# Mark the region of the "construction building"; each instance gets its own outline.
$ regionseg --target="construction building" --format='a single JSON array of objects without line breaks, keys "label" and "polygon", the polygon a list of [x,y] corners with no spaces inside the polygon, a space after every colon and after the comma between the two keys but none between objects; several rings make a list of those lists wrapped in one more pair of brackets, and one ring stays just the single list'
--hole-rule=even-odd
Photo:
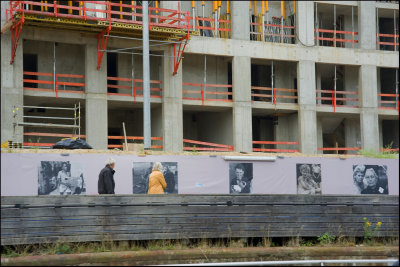
[{"label": "construction building", "polygon": [[[299,152],[308,154],[337,153],[356,154],[359,149],[371,149],[376,152],[399,148],[399,10],[398,1],[149,1],[151,136],[153,149],[168,151],[198,150],[256,152]],[[81,135],[94,149],[122,149],[126,137],[128,143],[143,143],[143,122],[142,1],[1,1],[1,142],[11,141],[34,147],[49,147],[62,138]]]}]

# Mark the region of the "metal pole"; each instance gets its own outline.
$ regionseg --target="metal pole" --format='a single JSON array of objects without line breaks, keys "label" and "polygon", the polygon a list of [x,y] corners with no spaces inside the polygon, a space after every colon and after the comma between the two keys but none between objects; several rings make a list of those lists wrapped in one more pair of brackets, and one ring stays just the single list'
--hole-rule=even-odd
[{"label": "metal pole", "polygon": [[79,139],[80,137],[80,103],[79,101],[78,108],[78,123],[79,127],[78,129]]},{"label": "metal pole", "polygon": [[196,24],[195,20],[196,22],[195,17],[195,9],[193,6],[192,10],[193,18],[193,31],[195,31],[195,25]]},{"label": "metal pole", "polygon": [[215,32],[214,37],[217,37],[218,30],[217,19],[217,11],[218,13],[217,8],[214,13],[215,15]]},{"label": "metal pole", "polygon": [[394,40],[394,51],[398,50],[396,48],[396,33],[397,35],[396,31],[397,33],[396,28],[396,10],[393,10],[394,14],[394,38],[393,36]]},{"label": "metal pole", "polygon": [[272,98],[272,103],[274,103],[274,92],[273,94],[274,90],[274,65],[272,60],[271,69],[271,90],[272,96],[271,100]]},{"label": "metal pole", "polygon": [[334,103],[332,103],[334,106],[335,108],[336,104],[336,92],[337,80],[336,67],[336,63],[334,66]]},{"label": "metal pole", "polygon": [[56,48],[55,41],[53,44],[53,90],[55,93],[56,89],[56,83],[55,79],[56,71],[56,62],[55,58]]},{"label": "metal pole", "polygon": [[319,28],[318,13],[318,3],[315,3],[316,11],[316,42],[318,47],[319,45],[319,39],[318,41],[319,35],[319,31],[318,33]]},{"label": "metal pole", "polygon": [[262,18],[262,41],[265,41],[265,24],[264,26],[265,22],[265,16],[263,13]]},{"label": "metal pole", "polygon": [[334,26],[333,24],[334,28],[334,47],[336,47],[336,6],[334,3],[333,7],[334,5]]},{"label": "metal pole", "polygon": [[398,78],[399,79],[398,75],[399,73],[399,69],[397,69],[396,72],[396,89],[395,87],[396,91],[395,93],[396,95],[396,108],[398,111],[399,107],[398,99],[399,95],[399,91],[398,88],[399,82]]},{"label": "metal pole", "polygon": [[281,39],[280,41],[282,44],[283,40],[283,16],[281,16]]},{"label": "metal pole", "polygon": [[353,5],[352,8],[352,48],[354,48],[354,14]]},{"label": "metal pole", "polygon": [[77,110],[77,106],[78,105],[74,104],[74,122],[73,135],[76,136],[76,122],[77,118],[76,115]]},{"label": "metal pole", "polygon": [[125,148],[127,152],[128,150],[127,138],[126,133],[125,124],[126,123],[122,122],[124,135],[125,144]]},{"label": "metal pole", "polygon": [[150,104],[150,73],[149,50],[149,32],[148,9],[148,1],[142,1],[143,13],[143,28],[142,26],[143,34],[143,93],[144,97],[143,102],[143,122],[144,144],[144,149],[151,149],[151,116],[150,111],[151,113]]},{"label": "metal pole", "polygon": [[206,86],[207,81],[206,74],[206,56],[205,54],[204,67],[204,85],[203,90],[204,98],[206,98],[206,92],[207,84]]},{"label": "metal pole", "polygon": [[[133,59],[134,61],[133,56],[133,54],[131,56],[131,78],[132,82],[131,80],[132,86],[132,96],[134,96],[134,82],[135,84],[134,79],[134,72]],[[132,52],[133,53],[133,49]]]},{"label": "metal pole", "polygon": [[[202,18],[204,18],[205,10],[204,11],[205,6],[206,5],[202,4]],[[205,25],[203,24],[205,24],[204,21],[205,23],[204,19],[202,24],[204,28]],[[205,36],[205,31],[203,28],[203,36]]]}]

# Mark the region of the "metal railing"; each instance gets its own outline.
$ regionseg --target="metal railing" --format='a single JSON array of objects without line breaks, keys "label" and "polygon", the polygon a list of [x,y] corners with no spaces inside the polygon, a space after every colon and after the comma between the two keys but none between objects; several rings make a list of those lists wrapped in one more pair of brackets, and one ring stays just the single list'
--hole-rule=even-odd
[{"label": "metal railing", "polygon": [[[299,144],[300,143],[296,142],[276,141],[252,141],[253,145],[253,151],[256,152],[281,152],[292,153],[299,152],[299,150],[297,149],[284,149],[270,148],[278,145],[294,145],[298,146]],[[254,146],[261,146],[261,148],[257,148]],[[270,146],[268,147],[266,149],[266,146]]]},{"label": "metal railing", "polygon": [[[142,144],[144,140],[144,137],[142,136],[126,136],[126,141],[127,140],[132,140],[132,143],[127,143],[130,144],[134,144],[136,140],[139,140],[139,143]],[[119,148],[123,148],[124,146],[121,142],[124,142],[122,141],[118,144],[108,144],[108,148],[110,149]],[[125,138],[124,136],[108,136],[108,141],[113,140],[124,140]],[[163,149],[163,146],[161,145],[151,145],[151,149]],[[164,139],[161,137],[151,137],[151,141],[161,141]]]},{"label": "metal railing", "polygon": [[[319,105],[326,105],[331,106],[334,108],[334,112],[336,111],[336,107],[345,107],[358,108],[359,101],[358,96],[358,92],[356,91],[345,91],[327,90],[323,90],[317,89],[316,92],[316,104]],[[358,98],[345,97],[348,95],[353,95],[357,97]],[[354,105],[348,105],[349,101],[350,102],[354,103]],[[342,95],[339,98],[338,95]]]},{"label": "metal railing", "polygon": [[[108,95],[131,96],[132,96],[135,102],[137,97],[143,97],[143,85],[138,87],[136,83],[143,84],[143,80],[141,79],[124,78],[116,77],[107,77],[108,84],[107,85],[108,91]],[[157,85],[159,87],[150,87],[150,98],[162,98],[162,90],[161,86],[162,82],[158,80],[150,80],[150,84]],[[120,92],[110,92],[114,89],[121,90],[125,90],[126,93]],[[114,80],[116,84],[111,84]]]},{"label": "metal railing", "polygon": [[[183,94],[182,99],[189,100],[200,100],[204,106],[205,101],[213,101],[228,102],[232,102],[232,85],[216,84],[191,83],[182,82],[183,87],[200,87],[200,90],[183,90],[182,92]],[[206,95],[214,95],[214,98],[208,97]],[[216,98],[216,96],[221,96],[221,98]],[[215,88],[210,90],[209,88]]]},{"label": "metal railing", "polygon": [[[230,145],[219,144],[199,141],[187,139],[183,139],[184,146],[183,149],[185,151],[226,151],[226,152],[235,150],[234,149],[234,147]],[[188,145],[193,145],[191,146],[185,146],[185,144]],[[198,147],[199,144],[202,147]],[[208,147],[203,147],[206,146]]]}]

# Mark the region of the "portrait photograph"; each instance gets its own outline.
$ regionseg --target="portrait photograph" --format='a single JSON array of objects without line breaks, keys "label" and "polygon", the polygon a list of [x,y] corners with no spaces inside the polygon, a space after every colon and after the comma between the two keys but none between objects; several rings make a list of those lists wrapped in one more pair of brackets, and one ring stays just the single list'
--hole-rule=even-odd
[{"label": "portrait photograph", "polygon": [[84,169],[83,164],[79,162],[61,161],[40,161],[38,168],[38,195],[82,195],[86,194],[86,186],[84,174]]},{"label": "portrait photograph", "polygon": [[229,166],[230,191],[230,193],[236,194],[237,193],[252,193],[252,189],[253,169],[253,163],[230,163]]},{"label": "portrait photograph", "polygon": [[304,164],[296,164],[297,186],[297,194],[321,194],[321,183],[322,179],[321,174],[321,164],[306,164],[302,163]]},{"label": "portrait photograph", "polygon": [[[132,170],[133,184],[133,194],[147,194],[148,191],[149,177],[152,172],[154,162],[134,162]],[[164,190],[164,194],[178,194],[178,162],[161,162],[163,171],[162,172],[167,185],[166,189]]]},{"label": "portrait photograph", "polygon": [[359,165],[353,165],[353,189],[355,194],[389,194],[388,186],[387,165],[365,165],[361,164]]}]

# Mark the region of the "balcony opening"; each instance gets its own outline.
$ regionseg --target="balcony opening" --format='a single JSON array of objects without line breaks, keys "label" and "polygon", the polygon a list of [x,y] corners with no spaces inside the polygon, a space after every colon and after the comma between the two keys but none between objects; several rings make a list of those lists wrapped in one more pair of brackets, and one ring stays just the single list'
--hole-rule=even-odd
[{"label": "balcony opening", "polygon": [[233,97],[232,92],[232,63],[231,58],[225,57],[204,55],[184,54],[182,71],[183,79],[182,89],[183,88],[182,96],[184,100],[194,104],[223,106],[230,105]]},{"label": "balcony opening", "polygon": [[398,119],[396,120],[382,120],[381,123],[381,130],[382,136],[381,143],[382,141],[381,148],[382,149],[387,150],[396,149],[398,152],[399,146],[399,121]]},{"label": "balcony opening", "polygon": [[[140,103],[136,103],[116,101],[108,101],[108,149],[112,149],[116,148],[122,150],[126,150],[123,122],[125,125],[125,131],[129,150],[141,148],[144,142],[143,129],[143,105]],[[151,149],[156,150],[162,149],[162,110],[161,105],[152,103],[151,108]]]},{"label": "balcony opening", "polygon": [[291,153],[299,151],[298,142],[298,117],[297,112],[273,113],[275,112],[259,109],[253,109],[252,125],[253,141],[253,152],[286,152]]},{"label": "balcony opening", "polygon": [[378,107],[381,109],[390,109],[399,110],[399,94],[398,90],[399,80],[399,68],[378,68]]},{"label": "balcony opening", "polygon": [[377,48],[380,50],[395,51],[399,51],[399,26],[398,28],[399,11],[392,9],[386,9],[376,8],[377,16]]},{"label": "balcony opening", "polygon": [[317,121],[317,141],[318,153],[329,154],[357,154],[361,148],[361,144],[360,121],[359,115],[348,115],[344,116],[340,115],[333,116],[319,115]]},{"label": "balcony opening", "polygon": [[315,13],[314,20],[315,18],[315,37],[317,45],[334,47],[349,48],[358,48],[358,7],[356,6],[341,5],[321,3],[315,3],[314,9]]},{"label": "balcony opening", "polygon": [[266,102],[273,105],[275,107],[278,105],[290,103],[292,104],[296,104],[298,100],[297,89],[297,65],[295,62],[283,61],[274,61],[253,59],[251,67],[251,90],[252,101],[262,102]]},{"label": "balcony opening", "polygon": [[[114,53],[107,53],[107,77],[118,77],[118,61],[117,63],[118,58],[118,54]],[[107,86],[108,84],[107,91],[109,93],[117,93],[117,88],[113,87],[118,84],[116,80],[111,80],[107,79]]]},{"label": "balcony opening", "polygon": [[196,110],[196,108],[192,108],[184,107],[183,116],[183,136],[184,150],[189,151],[233,151],[233,132],[232,109],[220,109],[212,111],[211,110],[205,111]]},{"label": "balcony opening", "polygon": [[316,104],[319,106],[332,106],[336,111],[336,107],[359,107],[358,86],[358,78],[359,66],[345,65],[320,64],[316,64]]}]

